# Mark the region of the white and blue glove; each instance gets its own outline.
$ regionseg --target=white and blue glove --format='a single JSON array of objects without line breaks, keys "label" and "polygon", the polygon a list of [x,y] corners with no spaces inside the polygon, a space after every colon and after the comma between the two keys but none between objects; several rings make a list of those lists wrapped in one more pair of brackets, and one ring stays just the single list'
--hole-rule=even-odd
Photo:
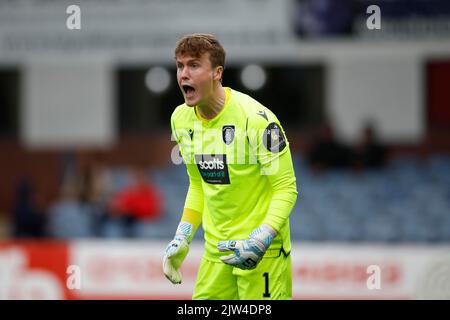
[{"label": "white and blue glove", "polygon": [[170,242],[165,251],[165,254],[163,260],[163,270],[166,278],[174,284],[180,284],[182,281],[182,276],[180,270],[179,270],[181,266],[189,251],[189,244],[192,239],[192,232],[193,228],[192,224],[182,221],[179,225],[176,232],[174,239]]},{"label": "white and blue glove", "polygon": [[265,253],[269,247],[273,239],[276,237],[277,233],[274,229],[264,223],[258,228],[252,231],[248,240],[234,240],[220,241],[217,246],[219,251],[223,252],[230,251],[235,253],[225,256],[221,256],[220,259],[226,264],[242,269],[247,270],[256,268],[257,264],[261,261]]}]

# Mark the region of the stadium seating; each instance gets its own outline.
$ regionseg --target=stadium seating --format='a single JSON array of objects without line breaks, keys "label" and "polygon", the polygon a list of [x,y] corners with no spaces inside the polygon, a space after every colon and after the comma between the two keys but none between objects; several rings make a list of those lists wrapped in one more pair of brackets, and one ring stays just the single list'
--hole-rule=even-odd
[{"label": "stadium seating", "polygon": [[[441,242],[450,240],[450,157],[437,155],[426,161],[412,156],[400,157],[391,162],[387,168],[380,170],[357,172],[341,170],[326,172],[320,175],[314,175],[309,169],[300,155],[293,156],[296,171],[299,196],[290,218],[293,239],[312,241],[353,241],[376,242]],[[169,201],[167,202],[166,215],[171,217],[161,230],[167,230],[168,235],[161,233],[161,237],[170,237],[175,229],[183,204],[188,182],[183,166],[152,172],[153,181],[157,183]]]},{"label": "stadium seating", "polygon": [[436,155],[427,160],[409,156],[395,158],[386,169],[362,172],[342,171],[332,171],[317,175],[313,175],[298,156],[294,158],[298,182],[299,198],[291,216],[292,237],[297,240],[391,242],[442,242],[450,240],[450,156]]},{"label": "stadium seating", "polygon": [[[296,240],[314,241],[401,242],[441,242],[450,241],[450,156],[437,155],[425,160],[410,156],[396,158],[385,169],[364,171],[341,170],[329,171],[318,175],[311,172],[300,155],[294,155],[293,159],[296,172],[299,196],[290,218],[292,238]],[[95,235],[106,238],[118,238],[128,236],[139,238],[168,239],[173,236],[182,212],[188,185],[188,180],[184,166],[171,165],[164,168],[149,171],[149,178],[159,189],[163,197],[164,205],[164,212],[159,220],[152,222],[142,222],[134,226],[131,231],[124,230],[123,224],[113,220],[106,221],[95,234],[92,230],[94,215],[87,212],[76,214],[74,209],[69,210],[63,215],[50,215],[51,235],[57,237],[83,237]],[[112,189],[117,191],[126,186],[129,181],[129,172],[122,168],[112,170]],[[201,239],[204,233],[200,227],[194,239]]]}]

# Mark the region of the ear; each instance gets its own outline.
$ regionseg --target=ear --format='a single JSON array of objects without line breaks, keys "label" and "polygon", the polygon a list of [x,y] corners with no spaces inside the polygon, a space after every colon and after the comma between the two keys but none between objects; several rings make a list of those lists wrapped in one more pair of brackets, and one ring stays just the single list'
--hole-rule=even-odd
[{"label": "ear", "polygon": [[213,75],[213,79],[219,81],[221,81],[223,73],[224,68],[222,66],[218,66],[214,68]]}]

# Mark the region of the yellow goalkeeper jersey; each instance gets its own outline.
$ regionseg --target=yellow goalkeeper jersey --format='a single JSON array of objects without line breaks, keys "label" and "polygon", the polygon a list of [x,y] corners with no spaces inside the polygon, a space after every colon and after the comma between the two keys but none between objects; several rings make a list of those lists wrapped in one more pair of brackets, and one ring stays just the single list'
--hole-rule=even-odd
[{"label": "yellow goalkeeper jersey", "polygon": [[185,209],[200,215],[205,237],[205,258],[214,261],[220,261],[218,257],[227,253],[220,253],[217,249],[217,243],[222,240],[230,240],[247,239],[252,230],[265,223],[273,227],[278,233],[265,256],[276,256],[283,252],[288,255],[291,249],[289,216],[297,198],[296,182],[289,145],[284,130],[275,115],[267,108],[249,96],[230,88],[225,88],[226,100],[223,109],[215,118],[208,120],[202,118],[195,107],[189,107],[185,104],[178,106],[174,111],[171,118],[172,133],[179,146],[189,177],[190,184],[185,203]]}]

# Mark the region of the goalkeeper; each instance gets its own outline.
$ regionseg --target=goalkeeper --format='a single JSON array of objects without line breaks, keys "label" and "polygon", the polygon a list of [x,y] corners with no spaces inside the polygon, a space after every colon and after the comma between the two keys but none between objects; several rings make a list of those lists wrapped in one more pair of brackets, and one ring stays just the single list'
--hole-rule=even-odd
[{"label": "goalkeeper", "polygon": [[182,282],[180,268],[189,250],[189,245],[201,223],[205,236],[205,252],[201,261],[192,299],[213,299],[218,300],[241,299],[292,299],[291,250],[289,216],[297,198],[296,181],[288,142],[283,129],[276,116],[268,109],[247,95],[221,85],[225,62],[225,50],[214,36],[205,34],[190,34],[178,41],[175,51],[178,84],[183,94],[185,103],[177,107],[171,116],[171,128],[186,166],[190,182],[181,219],[173,239],[166,249],[163,261],[164,274],[174,285]]}]

